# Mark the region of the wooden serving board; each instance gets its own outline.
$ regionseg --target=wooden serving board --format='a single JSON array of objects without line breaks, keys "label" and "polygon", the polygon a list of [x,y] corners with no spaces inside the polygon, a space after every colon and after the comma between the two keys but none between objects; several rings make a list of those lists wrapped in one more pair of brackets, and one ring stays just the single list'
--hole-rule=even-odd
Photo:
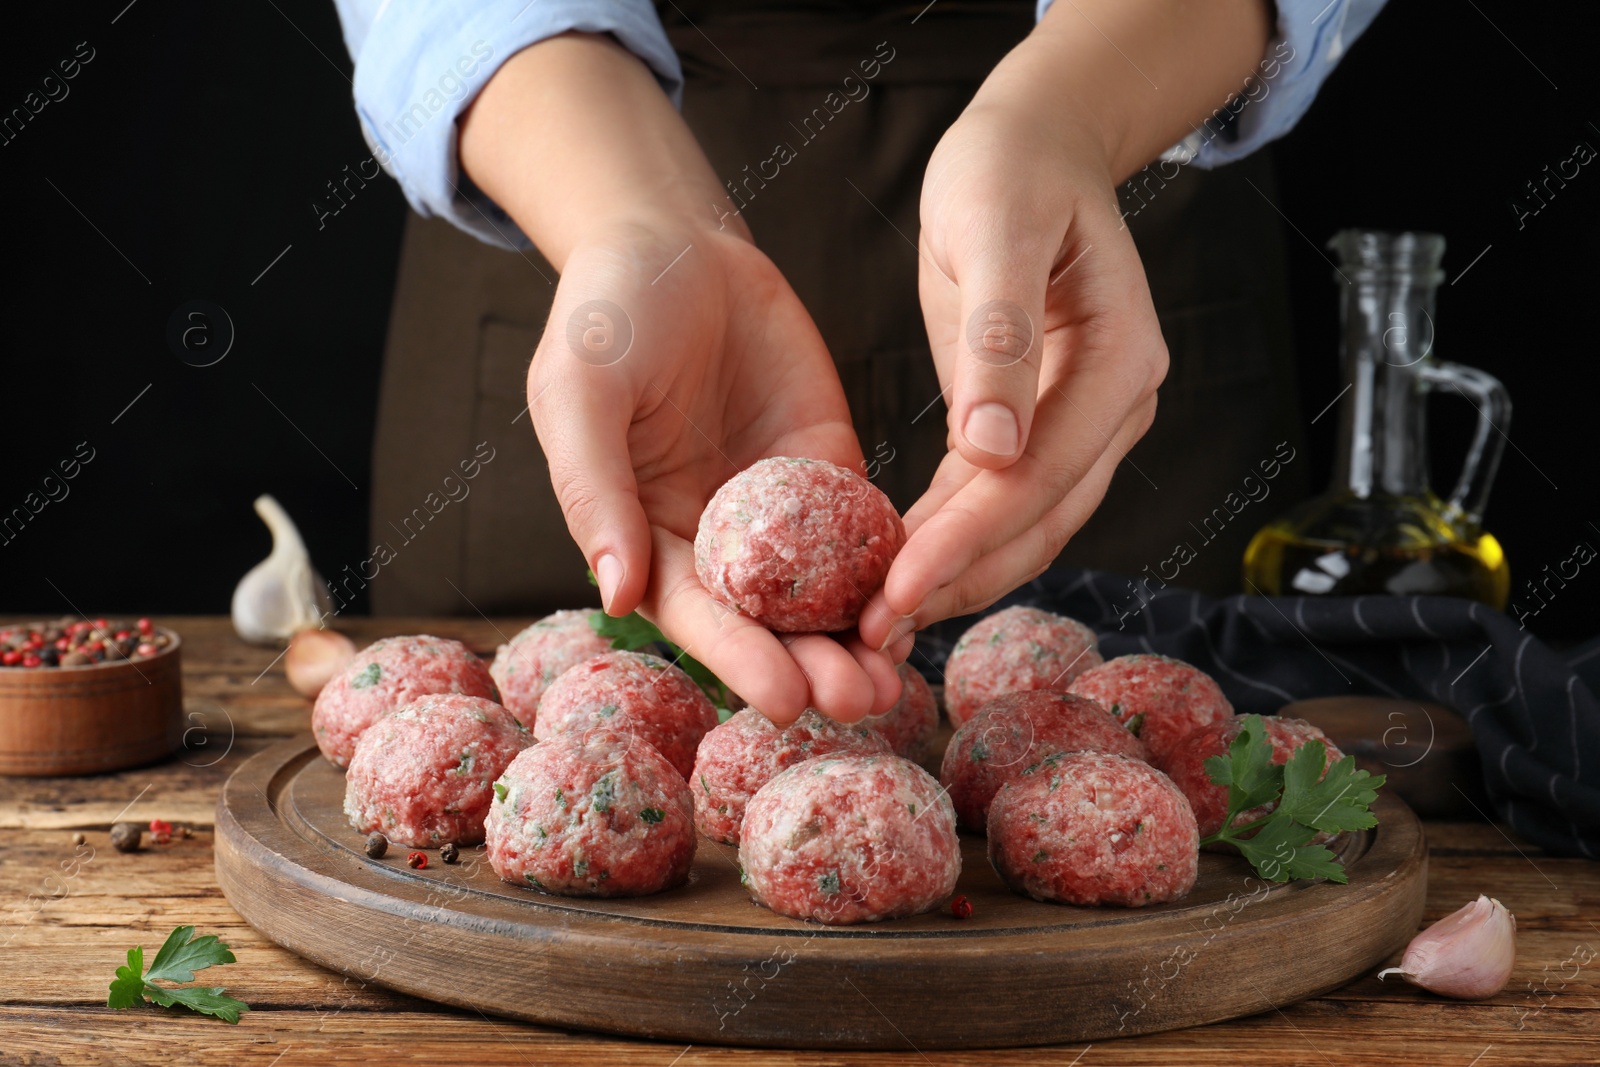
[{"label": "wooden serving board", "polygon": [[1422,826],[1402,800],[1381,794],[1376,830],[1348,835],[1337,845],[1351,882],[1267,886],[1236,856],[1202,854],[1198,886],[1179,903],[1138,909],[1076,908],[1035,902],[1007,891],[987,862],[984,839],[963,834],[963,871],[958,889],[974,905],[971,919],[957,920],[948,910],[879,924],[832,928],[780,917],[752,903],[740,883],[735,849],[702,838],[688,885],[652,897],[622,900],[558,899],[498,881],[480,846],[449,867],[431,850],[427,869],[413,871],[397,846],[382,860],[369,860],[342,813],[343,774],[323,760],[309,734],[274,745],[239,767],[218,796],[215,872],[236,911],[270,939],[324,966],[366,982],[483,1013],[573,1028],[698,1043],[814,1048],[926,1050],[1092,1040],[1173,1029],[1263,1012],[1343,985],[1383,962],[1414,934],[1423,911],[1427,858]]}]

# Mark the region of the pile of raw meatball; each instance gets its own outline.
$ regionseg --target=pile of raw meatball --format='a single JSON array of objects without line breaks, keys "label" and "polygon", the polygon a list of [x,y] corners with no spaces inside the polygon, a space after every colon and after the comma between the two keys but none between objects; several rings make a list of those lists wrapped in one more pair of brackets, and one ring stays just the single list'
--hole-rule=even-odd
[{"label": "pile of raw meatball", "polygon": [[[487,844],[487,858],[500,879],[548,894],[637,897],[685,883],[700,835],[738,847],[742,879],[753,899],[782,915],[832,924],[876,921],[925,913],[950,899],[962,869],[958,825],[988,838],[989,861],[1009,887],[1035,899],[1077,905],[1141,905],[1179,900],[1196,882],[1200,836],[1219,830],[1227,812],[1227,790],[1210,782],[1203,760],[1224,752],[1241,727],[1218,684],[1193,666],[1152,654],[1102,661],[1092,630],[1065,617],[1017,606],[988,616],[962,635],[947,663],[945,698],[953,733],[937,780],[918,764],[933,758],[941,719],[934,695],[917,670],[901,665],[902,695],[889,712],[847,725],[810,711],[783,727],[748,707],[725,719],[685,671],[652,654],[616,650],[590,626],[591,611],[557,611],[502,645],[489,668],[460,643],[427,636],[387,638],[356,654],[317,697],[312,726],[324,756],[347,771],[345,809],[355,830],[417,848]],[[883,493],[851,471],[815,459],[763,459],[725,484],[706,507],[694,546],[699,579],[715,599],[779,632],[830,632],[852,627],[906,538],[900,519]],[[1266,719],[1277,763],[1321,732],[1299,720]]]}]

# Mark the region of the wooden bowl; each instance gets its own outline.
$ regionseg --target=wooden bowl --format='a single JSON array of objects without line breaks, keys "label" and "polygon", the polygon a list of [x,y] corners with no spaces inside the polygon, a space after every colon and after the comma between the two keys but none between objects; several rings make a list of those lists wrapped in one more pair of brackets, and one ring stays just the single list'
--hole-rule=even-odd
[{"label": "wooden bowl", "polygon": [[35,668],[0,668],[0,774],[26,776],[78,775],[114,771],[159,760],[175,752],[183,743],[183,710],[181,678],[181,639],[174,631],[162,629],[172,639],[169,646],[151,658],[67,667]]}]

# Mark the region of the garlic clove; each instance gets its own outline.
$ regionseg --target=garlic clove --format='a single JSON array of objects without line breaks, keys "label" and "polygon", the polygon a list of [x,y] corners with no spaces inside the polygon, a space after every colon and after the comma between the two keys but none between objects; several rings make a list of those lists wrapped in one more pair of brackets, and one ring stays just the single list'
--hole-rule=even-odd
[{"label": "garlic clove", "polygon": [[346,636],[331,630],[307,629],[296,633],[290,640],[285,658],[285,672],[290,685],[303,696],[314,699],[328,681],[338,673],[357,649],[353,641]]},{"label": "garlic clove", "polygon": [[312,567],[306,548],[293,522],[279,504],[268,494],[255,499],[254,508],[272,533],[273,547],[269,557],[249,571],[237,585],[233,595],[231,609],[233,624],[240,637],[249,642],[264,644],[280,643],[299,631],[317,626],[331,607],[325,583]]},{"label": "garlic clove", "polygon": [[1515,963],[1515,917],[1498,900],[1482,896],[1422,931],[1409,943],[1400,966],[1379,971],[1378,978],[1397,973],[1408,982],[1439,994],[1460,999],[1482,999],[1500,992],[1508,982]]}]

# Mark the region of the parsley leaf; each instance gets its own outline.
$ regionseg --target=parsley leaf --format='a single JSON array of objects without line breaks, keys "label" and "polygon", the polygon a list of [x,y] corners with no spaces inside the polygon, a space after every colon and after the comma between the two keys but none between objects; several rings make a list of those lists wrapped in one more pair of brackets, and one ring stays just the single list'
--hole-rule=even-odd
[{"label": "parsley leaf", "polygon": [[1322,831],[1336,832],[1369,828],[1376,825],[1376,818],[1368,808],[1376,799],[1377,789],[1385,780],[1383,776],[1374,778],[1364,771],[1356,770],[1353,756],[1345,756],[1331,766],[1319,781],[1318,776],[1326,760],[1325,748],[1320,741],[1312,741],[1299,748],[1285,765],[1285,789],[1280,808],[1296,821]]},{"label": "parsley leaf", "polygon": [[[1235,845],[1261,877],[1277,883],[1302,878],[1323,878],[1342,884],[1349,880],[1333,851],[1311,843],[1319,832],[1335,833],[1376,826],[1376,816],[1369,810],[1386,778],[1356,768],[1353,756],[1346,756],[1325,769],[1327,747],[1317,739],[1301,745],[1282,766],[1271,763],[1273,749],[1260,716],[1248,715],[1226,755],[1208,758],[1204,764],[1213,783],[1229,788],[1229,810],[1222,829],[1202,839],[1201,844],[1224,842]],[[1269,804],[1275,805],[1269,814],[1235,827],[1238,814]]]},{"label": "parsley leaf", "polygon": [[225,995],[222,987],[193,986],[178,988],[155,985],[153,979],[182,983],[194,981],[194,972],[216,965],[235,963],[236,959],[231,950],[214,935],[193,936],[194,926],[179,926],[174,929],[156,954],[148,972],[144,971],[142,945],[128,950],[127,964],[118,968],[109,987],[107,1006],[116,1010],[142,1004],[145,998],[162,1007],[181,1006],[237,1024],[241,1013],[250,1010],[246,1003]]},{"label": "parsley leaf", "polygon": [[236,959],[227,945],[221,943],[216,935],[206,935],[189,939],[195,929],[191,926],[176,928],[159,950],[146,975],[146,979],[161,979],[183,983],[194,981],[194,972],[214,965],[235,963]]},{"label": "parsley leaf", "polygon": [[623,617],[617,618],[597,610],[589,614],[590,625],[599,636],[609,639],[613,647],[622,650],[635,650],[666,641],[660,630],[653,624],[635,612]]},{"label": "parsley leaf", "polygon": [[1208,758],[1204,766],[1215,785],[1229,786],[1229,815],[1268,803],[1281,792],[1283,771],[1281,766],[1272,763],[1272,747],[1259,715],[1246,715],[1240,733],[1231,744],[1227,755]]},{"label": "parsley leaf", "polygon": [[143,976],[143,955],[142,946],[136,946],[128,951],[128,964],[117,968],[114,979],[109,988],[108,1007],[115,1009],[131,1007],[141,1001],[144,988]]},{"label": "parsley leaf", "polygon": [[[598,635],[609,640],[613,648],[623,650],[667,651],[666,659],[682,669],[706,694],[720,711],[726,710],[731,702],[732,692],[710,670],[668,639],[655,625],[635,612],[620,618],[609,616],[604,611],[594,610],[589,613],[589,624]],[[592,569],[589,573],[590,584],[597,584]]]}]

